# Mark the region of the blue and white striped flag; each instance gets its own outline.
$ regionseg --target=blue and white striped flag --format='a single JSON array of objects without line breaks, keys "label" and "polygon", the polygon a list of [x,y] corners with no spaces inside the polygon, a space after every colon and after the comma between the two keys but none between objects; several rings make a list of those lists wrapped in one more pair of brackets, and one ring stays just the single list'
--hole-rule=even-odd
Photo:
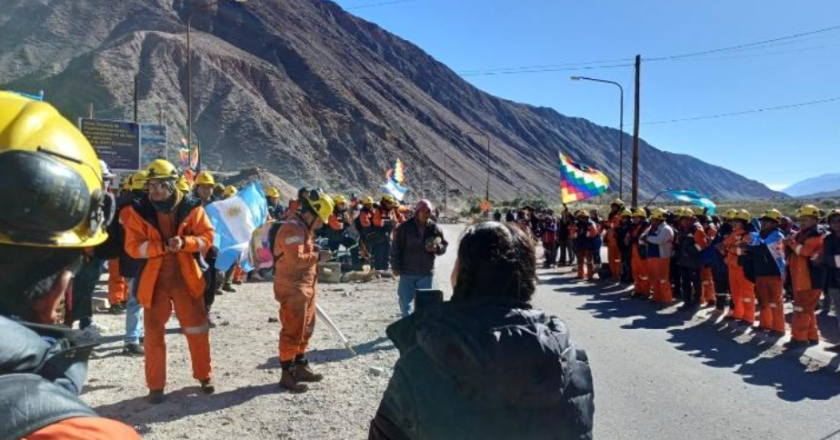
[{"label": "blue and white striped flag", "polygon": [[387,183],[382,186],[382,190],[387,193],[391,195],[396,199],[400,201],[403,200],[408,189],[406,186],[402,186],[392,178],[389,178]]},{"label": "blue and white striped flag", "polygon": [[214,245],[221,251],[216,263],[217,270],[226,271],[240,258],[240,266],[247,272],[254,269],[249,260],[249,246],[252,234],[256,228],[265,223],[267,219],[268,209],[265,195],[262,185],[258,182],[253,182],[234,196],[228,199],[212,203],[205,208],[216,233]]},{"label": "blue and white striped flag", "polygon": [[670,190],[666,192],[676,200],[704,208],[709,215],[714,215],[716,208],[716,204],[707,196],[701,194],[693,190]]}]

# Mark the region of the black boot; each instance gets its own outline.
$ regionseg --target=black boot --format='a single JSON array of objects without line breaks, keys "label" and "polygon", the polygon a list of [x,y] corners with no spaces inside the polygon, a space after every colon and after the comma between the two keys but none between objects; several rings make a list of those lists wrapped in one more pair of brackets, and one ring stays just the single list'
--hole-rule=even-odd
[{"label": "black boot", "polygon": [[307,385],[299,382],[296,376],[296,369],[293,362],[282,363],[282,372],[281,379],[279,383],[280,387],[293,393],[303,393],[309,390],[308,389]]},{"label": "black boot", "polygon": [[324,376],[316,373],[310,368],[308,359],[304,356],[297,356],[295,360],[295,377],[298,381],[303,382],[319,382],[323,380]]}]

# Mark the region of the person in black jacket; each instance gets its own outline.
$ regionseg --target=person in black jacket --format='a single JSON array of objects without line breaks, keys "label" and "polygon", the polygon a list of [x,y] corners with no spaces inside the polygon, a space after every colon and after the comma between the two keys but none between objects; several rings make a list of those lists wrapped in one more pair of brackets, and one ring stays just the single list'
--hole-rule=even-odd
[{"label": "person in black jacket", "polygon": [[[830,228],[830,233],[824,239],[823,259],[825,266],[827,266],[826,272],[825,289],[836,309],[840,310],[840,209],[835,209],[829,213],[827,220]],[[840,344],[838,344],[826,349],[836,353],[840,353]],[[840,326],[840,315],[836,317]]]},{"label": "person in black jacket", "polygon": [[444,254],[448,245],[440,228],[430,217],[433,210],[431,202],[424,199],[418,202],[415,208],[413,217],[397,227],[391,247],[390,262],[394,276],[399,277],[398,296],[400,309],[403,316],[408,316],[412,311],[412,303],[416,289],[431,289],[433,280],[434,264],[436,257]]},{"label": "person in black jacket", "polygon": [[530,302],[537,286],[536,257],[533,241],[518,228],[495,222],[485,222],[470,227],[463,236],[452,276],[454,291],[451,301],[428,306],[389,326],[387,334],[401,353],[367,437],[372,440],[407,439],[441,440],[448,439],[591,439],[594,415],[593,380],[586,353],[573,343],[566,325],[558,318],[532,308]]}]

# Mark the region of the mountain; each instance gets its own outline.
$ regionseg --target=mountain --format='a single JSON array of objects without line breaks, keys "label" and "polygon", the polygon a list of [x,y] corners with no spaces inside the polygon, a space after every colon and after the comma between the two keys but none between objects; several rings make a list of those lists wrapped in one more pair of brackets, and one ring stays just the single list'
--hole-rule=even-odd
[{"label": "mountain", "polygon": [[[134,78],[138,77],[139,120],[157,123],[159,116],[168,127],[172,152],[186,130],[186,65],[185,22],[192,13],[194,131],[202,143],[203,161],[210,169],[231,170],[259,166],[293,184],[303,182],[340,191],[376,191],[396,157],[406,162],[408,185],[419,194],[440,195],[444,179],[462,194],[483,194],[490,171],[490,192],[496,199],[539,194],[556,197],[559,178],[557,154],[560,148],[581,163],[606,171],[617,189],[618,131],[578,118],[564,116],[551,109],[512,102],[482,92],[416,46],[342,10],[337,4],[323,0],[254,0],[246,4],[222,1],[218,6],[201,10],[188,0],[139,0],[120,2],[109,0],[4,0],[0,13],[0,88],[31,92],[45,90],[46,98],[71,118],[86,116],[90,102],[98,119],[131,118]],[[645,196],[667,188],[692,188],[722,198],[758,198],[780,196],[762,184],[689,156],[663,152],[641,141],[640,187]],[[629,169],[632,138],[625,135],[626,186],[629,193]]]},{"label": "mountain", "polygon": [[787,187],[782,190],[786,194],[796,197],[811,196],[820,193],[830,193],[840,191],[840,173],[830,173],[798,182]]}]

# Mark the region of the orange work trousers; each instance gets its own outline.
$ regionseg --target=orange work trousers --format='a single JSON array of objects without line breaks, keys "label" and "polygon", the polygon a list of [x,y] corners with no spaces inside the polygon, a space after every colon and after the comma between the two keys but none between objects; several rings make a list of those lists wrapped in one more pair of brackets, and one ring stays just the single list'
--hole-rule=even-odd
[{"label": "orange work trousers", "polygon": [[653,295],[653,301],[661,303],[669,303],[673,301],[673,296],[670,281],[670,275],[671,257],[667,258],[651,258],[647,259],[649,273],[650,273]]},{"label": "orange work trousers", "polygon": [[232,275],[232,281],[235,283],[239,284],[243,282],[244,282],[246,273],[244,271],[240,266],[238,262],[237,263],[234,267],[234,271]]},{"label": "orange work trousers", "polygon": [[746,277],[741,266],[729,266],[729,275],[731,299],[733,304],[731,313],[729,315],[730,318],[741,320],[753,323],[755,319],[755,296],[754,285]]},{"label": "orange work trousers", "polygon": [[128,298],[128,287],[125,278],[121,277],[120,274],[119,258],[108,260],[108,266],[109,276],[108,283],[109,301],[111,305],[125,303]]},{"label": "orange work trousers", "polygon": [[621,254],[619,247],[615,244],[609,244],[608,247],[608,256],[609,266],[610,272],[613,278],[616,282],[620,281],[621,277],[621,269],[622,265]]},{"label": "orange work trousers", "polygon": [[580,250],[577,255],[578,259],[578,272],[577,279],[590,279],[595,276],[594,261],[594,255],[593,251],[587,250]]},{"label": "orange work trousers", "polygon": [[701,272],[702,295],[700,301],[701,305],[704,302],[709,305],[714,305],[716,302],[716,294],[712,271],[711,267],[702,267]]},{"label": "orange work trousers", "polygon": [[813,290],[807,290],[794,292],[794,301],[792,325],[792,339],[799,342],[814,341],[819,341],[819,335],[815,310],[822,292],[821,290]]},{"label": "orange work trousers", "polygon": [[297,356],[305,354],[315,327],[316,303],[316,291],[313,287],[311,296],[298,289],[285,289],[277,291],[277,298],[280,303],[279,317],[281,326],[278,349],[280,362],[283,363],[293,361]]},{"label": "orange work trousers", "polygon": [[782,297],[783,289],[783,285],[781,277],[769,276],[760,276],[756,278],[755,289],[760,305],[760,314],[759,318],[760,328],[767,330],[774,331],[785,332],[785,326],[784,306]]},{"label": "orange work trousers", "polygon": [[636,247],[633,246],[631,262],[634,281],[634,289],[636,294],[648,297],[651,295],[651,289],[648,266],[648,260],[642,259]]},{"label": "orange work trousers", "polygon": [[184,286],[169,288],[156,287],[153,295],[151,308],[144,310],[144,319],[145,337],[144,341],[145,357],[145,372],[148,388],[152,390],[163,390],[166,383],[166,361],[165,326],[171,315],[173,307],[183,333],[187,339],[191,359],[194,378],[199,381],[209,379],[212,375],[208,319],[203,296],[193,298]]}]

